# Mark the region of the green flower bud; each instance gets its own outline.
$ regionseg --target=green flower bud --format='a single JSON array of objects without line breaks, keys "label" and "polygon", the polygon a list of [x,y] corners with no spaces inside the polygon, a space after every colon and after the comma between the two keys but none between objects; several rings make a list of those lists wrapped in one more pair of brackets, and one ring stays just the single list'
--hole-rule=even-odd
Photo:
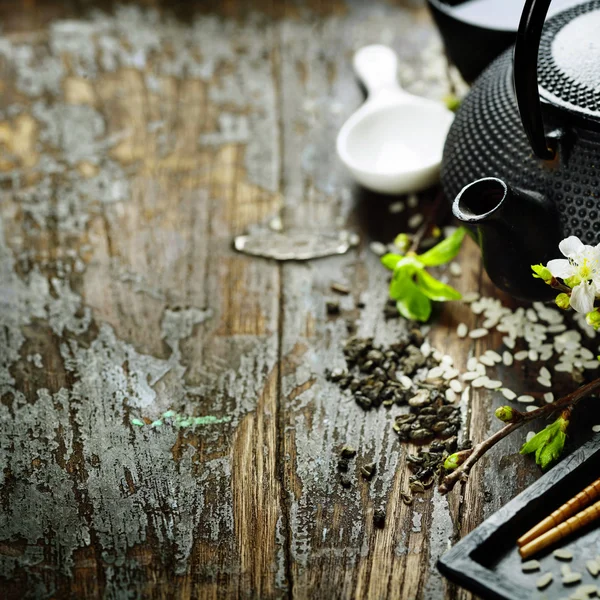
[{"label": "green flower bud", "polygon": [[512,407],[508,406],[502,406],[497,408],[495,412],[495,416],[502,422],[511,422],[515,417],[515,412]]},{"label": "green flower bud", "polygon": [[537,265],[533,265],[531,266],[533,273],[533,277],[542,279],[544,282],[549,283],[552,281],[553,277],[550,271],[546,267],[541,264]]},{"label": "green flower bud", "polygon": [[569,308],[570,304],[570,300],[569,296],[565,293],[561,293],[556,297],[555,302],[558,307],[565,310]]},{"label": "green flower bud", "polygon": [[461,101],[456,95],[452,94],[447,94],[443,100],[449,110],[454,112],[460,107]]},{"label": "green flower bud", "polygon": [[397,235],[394,241],[394,245],[398,248],[400,252],[406,252],[410,246],[410,239],[409,235],[405,233],[400,233],[402,234]]},{"label": "green flower bud", "polygon": [[460,460],[459,453],[450,454],[446,459],[444,463],[444,469],[449,470],[453,470],[457,468],[463,461]]},{"label": "green flower bud", "polygon": [[600,313],[598,310],[594,310],[586,314],[586,320],[587,324],[591,326],[597,331],[600,326]]},{"label": "green flower bud", "polygon": [[570,288],[572,288],[581,283],[582,279],[577,275],[564,279],[564,283]]}]

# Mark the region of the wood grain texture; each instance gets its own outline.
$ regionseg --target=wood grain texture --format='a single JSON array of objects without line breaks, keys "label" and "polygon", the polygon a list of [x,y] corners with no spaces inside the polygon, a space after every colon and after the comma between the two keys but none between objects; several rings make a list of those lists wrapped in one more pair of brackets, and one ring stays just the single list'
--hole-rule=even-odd
[{"label": "wood grain texture", "polygon": [[[427,79],[421,49],[440,43],[421,2],[255,2],[102,4],[32,0],[1,5],[0,76],[0,580],[5,598],[470,598],[444,581],[434,567],[439,554],[538,476],[530,462],[514,458],[522,439],[509,440],[476,471],[469,487],[445,499],[430,490],[408,507],[399,496],[409,486],[403,456],[415,448],[400,445],[391,428],[395,410],[363,412],[324,377],[325,368],[343,365],[342,344],[348,335],[345,318],[357,319],[359,333],[390,344],[406,325],[382,318],[388,277],[367,245],[372,238],[386,241],[407,228],[405,215],[389,215],[388,200],[354,188],[333,153],[337,129],[363,99],[349,67],[353,51],[373,41],[391,44],[421,82],[420,92],[441,98],[449,83]],[[331,229],[349,227],[362,233],[361,246],[345,255],[304,263],[281,265],[233,253],[231,238],[279,214],[287,228]],[[467,306],[457,303],[438,312],[431,334],[434,344],[464,366],[469,355],[485,347],[456,339],[457,322],[477,323]],[[489,393],[464,396],[465,434],[478,440],[492,428]],[[497,294],[482,273],[478,251],[471,241],[462,250],[459,290]],[[336,477],[336,455],[345,442],[359,448],[351,489],[342,489]],[[353,293],[341,298],[342,316],[325,314],[333,280],[349,285]],[[378,464],[375,479],[368,484],[357,475],[364,461]],[[373,512],[383,507],[387,514],[385,529],[373,527]],[[489,337],[484,346],[499,347],[499,337]]]}]

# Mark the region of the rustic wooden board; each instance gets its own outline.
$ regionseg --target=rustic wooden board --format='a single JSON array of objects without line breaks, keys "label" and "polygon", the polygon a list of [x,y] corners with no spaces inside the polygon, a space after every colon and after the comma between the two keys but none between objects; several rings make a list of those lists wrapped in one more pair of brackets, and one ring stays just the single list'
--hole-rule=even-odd
[{"label": "rustic wooden board", "polygon": [[[324,368],[343,364],[341,346],[347,335],[345,318],[358,319],[359,333],[390,343],[405,324],[383,319],[387,276],[368,246],[370,239],[388,240],[406,228],[406,214],[389,217],[386,200],[357,190],[341,170],[333,150],[337,129],[363,99],[350,70],[352,51],[369,42],[393,44],[406,67],[423,71],[419,51],[438,39],[422,3],[238,2],[175,6],[173,13],[152,3],[121,5],[32,0],[2,4],[0,49],[0,426],[0,574],[4,597],[296,598],[470,598],[443,581],[434,564],[446,548],[534,480],[538,473],[529,461],[514,457],[523,439],[516,436],[486,458],[465,490],[442,499],[431,490],[409,507],[399,497],[407,485],[404,453],[390,427],[395,412],[363,412],[324,377]],[[347,254],[308,263],[281,265],[236,254],[231,247],[232,237],[280,213],[287,228],[353,228],[363,235],[361,246]],[[468,355],[485,345],[459,342],[453,334],[458,322],[476,323],[466,305],[456,303],[437,315],[431,337],[463,367]],[[340,487],[335,470],[337,451],[346,441],[360,449],[356,463],[377,462],[377,475],[369,485],[358,477],[349,491]],[[464,398],[466,435],[479,439],[492,429],[489,394],[476,393]],[[459,257],[465,274],[455,284],[460,290],[496,294],[481,270],[478,249],[469,241]],[[349,284],[353,293],[341,299],[342,317],[325,315],[332,280]],[[380,530],[373,527],[373,510],[386,507],[388,524]],[[444,91],[435,80],[414,89],[440,98]],[[152,426],[169,409],[178,415]],[[498,348],[495,336],[484,343]]]}]

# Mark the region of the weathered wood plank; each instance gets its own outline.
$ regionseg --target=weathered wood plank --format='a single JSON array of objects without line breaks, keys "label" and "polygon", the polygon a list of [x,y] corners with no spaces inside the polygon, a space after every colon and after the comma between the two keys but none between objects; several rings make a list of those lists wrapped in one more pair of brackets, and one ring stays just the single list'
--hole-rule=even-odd
[{"label": "weathered wood plank", "polygon": [[[483,461],[466,489],[442,500],[432,489],[408,507],[400,498],[409,485],[403,456],[416,447],[400,445],[390,426],[396,410],[364,413],[324,377],[325,368],[343,364],[342,345],[348,334],[345,318],[357,320],[359,334],[390,344],[404,329],[406,323],[382,317],[388,277],[367,245],[371,239],[388,241],[407,228],[405,215],[389,215],[388,200],[354,188],[335,158],[334,141],[340,125],[363,99],[350,68],[351,53],[364,44],[382,41],[399,50],[404,81],[416,92],[440,98],[449,88],[446,80],[426,75],[439,41],[421,1],[347,3],[312,1],[250,3],[234,0],[223,3],[183,4],[170,9],[157,3],[106,5],[99,12],[74,2],[5,3],[0,8],[4,34],[0,41],[0,320],[0,582],[7,597],[295,598],[471,598],[442,580],[434,563],[450,542],[463,535],[538,475],[531,462],[512,460],[522,441],[517,435]],[[233,253],[231,238],[280,213],[287,228],[330,230],[349,227],[362,233],[362,245],[347,255],[283,266]],[[465,305],[456,302],[440,311],[430,337],[463,368],[470,353],[500,346],[499,335],[471,345],[453,335],[459,321],[475,326],[476,318]],[[490,395],[477,392],[463,397],[466,435],[478,440],[493,428]],[[469,241],[459,257],[464,274],[453,283],[461,290],[497,295],[482,273],[477,247]],[[337,452],[345,442],[359,448],[351,489],[341,488],[336,475]],[[341,300],[341,317],[325,314],[332,281],[345,282],[353,291]],[[377,474],[370,484],[358,477],[359,465],[377,462]],[[387,517],[384,529],[374,527],[373,512],[385,506]]]},{"label": "weathered wood plank", "polygon": [[[198,15],[190,25],[131,6],[69,22],[56,20],[29,45],[26,36],[3,39],[5,105],[1,107],[6,144],[2,206],[2,296],[3,304],[2,452],[4,465],[2,527],[2,574],[10,597],[80,595],[170,597],[176,584],[179,597],[235,597],[248,588],[263,597],[279,596],[285,588],[283,536],[278,529],[281,499],[276,467],[278,354],[279,272],[278,266],[233,255],[230,237],[270,215],[277,205],[277,117],[268,48],[255,32],[270,33],[267,21],[245,26]],[[177,415],[151,427],[169,409]],[[249,141],[247,122],[258,121]]]}]

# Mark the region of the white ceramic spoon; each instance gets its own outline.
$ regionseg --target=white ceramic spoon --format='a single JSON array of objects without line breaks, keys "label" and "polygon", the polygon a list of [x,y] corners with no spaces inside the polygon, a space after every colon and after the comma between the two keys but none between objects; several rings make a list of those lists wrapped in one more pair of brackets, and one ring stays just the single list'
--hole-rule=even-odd
[{"label": "white ceramic spoon", "polygon": [[444,143],[454,116],[443,104],[408,93],[401,88],[397,81],[397,56],[391,48],[381,45],[373,45],[361,48],[354,56],[353,64],[355,72],[367,88],[368,99],[344,124],[337,137],[337,150],[339,157],[360,184],[374,191],[389,194],[402,194],[419,191],[435,183],[438,178]]}]

